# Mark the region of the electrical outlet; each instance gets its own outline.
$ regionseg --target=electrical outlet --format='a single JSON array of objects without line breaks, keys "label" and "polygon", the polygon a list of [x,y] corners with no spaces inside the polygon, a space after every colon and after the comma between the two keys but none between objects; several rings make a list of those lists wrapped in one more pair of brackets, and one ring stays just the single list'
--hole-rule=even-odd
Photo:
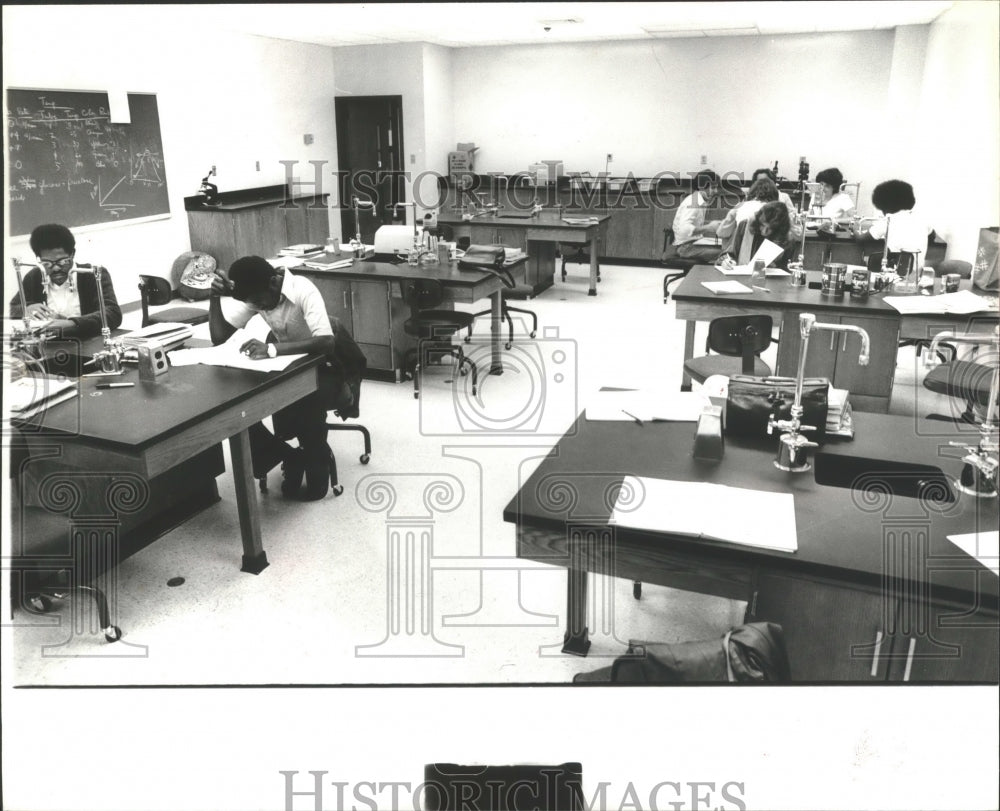
[{"label": "electrical outlet", "polygon": [[708,161],[707,159],[707,155],[701,155],[701,165],[705,166],[705,164],[706,166]]},{"label": "electrical outlet", "polygon": [[806,157],[804,156],[800,156],[799,161],[800,163],[804,163],[806,161]]},{"label": "electrical outlet", "polygon": [[216,175],[216,165],[213,164],[211,167],[211,175]]},{"label": "electrical outlet", "polygon": [[256,161],[256,171],[260,171],[260,160]]},{"label": "electrical outlet", "polygon": [[311,134],[304,134],[303,139],[305,145],[310,145],[314,143],[314,136]]},{"label": "electrical outlet", "polygon": [[611,153],[607,153],[607,161],[608,163],[613,162],[613,154]]}]

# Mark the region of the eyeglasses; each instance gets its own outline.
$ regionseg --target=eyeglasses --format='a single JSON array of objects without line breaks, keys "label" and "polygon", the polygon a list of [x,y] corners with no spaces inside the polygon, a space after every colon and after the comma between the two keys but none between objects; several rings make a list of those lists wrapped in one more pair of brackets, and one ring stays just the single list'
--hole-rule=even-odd
[{"label": "eyeglasses", "polygon": [[45,270],[64,269],[71,267],[74,261],[74,257],[72,255],[61,259],[53,260],[48,260],[40,259],[39,263]]}]

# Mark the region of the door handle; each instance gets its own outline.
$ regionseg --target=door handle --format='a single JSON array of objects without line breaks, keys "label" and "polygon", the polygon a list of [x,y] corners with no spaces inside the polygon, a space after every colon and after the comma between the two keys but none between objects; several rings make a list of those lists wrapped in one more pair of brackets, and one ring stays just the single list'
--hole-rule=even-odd
[{"label": "door handle", "polygon": [[842,334],[841,352],[847,352],[847,345],[848,335],[846,332]]},{"label": "door handle", "polygon": [[835,350],[836,333],[831,331],[830,336],[830,346],[829,348],[831,352]]},{"label": "door handle", "polygon": [[355,305],[355,292],[353,288],[352,289],[350,294],[351,298],[351,303],[352,309]]},{"label": "door handle", "polygon": [[345,291],[343,291],[343,305],[344,309],[348,309],[350,307],[349,306],[347,298],[348,297],[348,293],[345,289]]},{"label": "door handle", "polygon": [[874,649],[873,661],[871,671],[871,676],[873,677],[877,676],[878,665],[880,653],[880,650],[883,638],[883,634],[880,629],[876,634]]},{"label": "door handle", "polygon": [[914,656],[916,643],[916,637],[911,637],[909,641],[909,647],[902,681],[907,683],[910,679],[912,664]]}]

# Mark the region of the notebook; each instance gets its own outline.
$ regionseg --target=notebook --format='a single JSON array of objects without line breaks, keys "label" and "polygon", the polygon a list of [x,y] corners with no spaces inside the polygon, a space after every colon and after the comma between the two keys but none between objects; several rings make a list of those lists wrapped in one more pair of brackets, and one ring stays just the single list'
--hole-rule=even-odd
[{"label": "notebook", "polygon": [[701,282],[702,285],[713,293],[718,295],[733,294],[753,294],[753,289],[737,281],[731,280],[726,281],[712,282]]}]

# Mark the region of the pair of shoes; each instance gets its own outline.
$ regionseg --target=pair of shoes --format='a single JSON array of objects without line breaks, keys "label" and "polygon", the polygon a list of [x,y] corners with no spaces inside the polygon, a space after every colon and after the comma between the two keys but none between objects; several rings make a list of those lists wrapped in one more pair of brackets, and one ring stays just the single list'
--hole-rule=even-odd
[{"label": "pair of shoes", "polygon": [[306,455],[302,448],[290,449],[282,465],[282,472],[283,478],[281,486],[282,494],[288,498],[293,498],[299,495],[306,467]]},{"label": "pair of shoes", "polygon": [[311,447],[305,449],[305,489],[298,495],[302,501],[311,501],[321,499],[327,495],[331,481],[331,469],[332,451],[325,441],[323,444]]}]

